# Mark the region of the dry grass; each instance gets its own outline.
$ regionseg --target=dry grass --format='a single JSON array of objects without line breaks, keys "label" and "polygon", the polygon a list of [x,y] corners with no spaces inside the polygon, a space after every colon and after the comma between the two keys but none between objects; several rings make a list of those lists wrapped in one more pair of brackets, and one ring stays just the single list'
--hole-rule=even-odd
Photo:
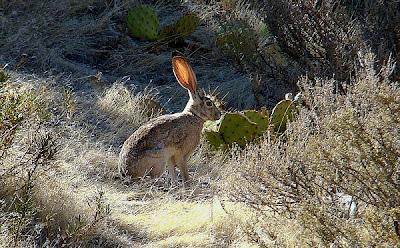
[{"label": "dry grass", "polygon": [[192,202],[178,201],[169,199],[161,202],[159,200],[151,202],[158,205],[151,211],[147,211],[143,213],[135,215],[122,215],[115,217],[124,225],[127,230],[133,229],[146,230],[147,234],[152,241],[147,245],[153,247],[194,247],[217,246],[222,245],[225,240],[226,243],[228,237],[237,239],[241,238],[234,233],[236,228],[227,224],[230,220],[229,216],[224,211],[218,201],[204,202]]},{"label": "dry grass", "polygon": [[[9,63],[9,68],[33,70],[38,74],[58,76],[60,72],[70,78],[70,85],[74,90],[89,91],[94,85],[88,80],[101,72],[106,85],[128,75],[133,79],[127,83],[138,85],[140,90],[146,87],[157,87],[162,101],[168,109],[175,112],[181,110],[188,98],[185,90],[181,89],[176,82],[172,74],[170,52],[177,49],[133,39],[129,35],[125,22],[125,18],[130,7],[139,3],[133,0],[119,1],[94,0],[76,1],[58,1],[32,1],[28,3],[22,3],[18,1],[2,1],[1,29],[0,36],[3,42],[0,50],[0,54],[8,59],[2,63]],[[222,95],[228,94],[228,98],[232,97],[229,105],[236,108],[248,108],[255,105],[251,90],[246,85],[248,80],[223,58],[214,45],[216,37],[206,25],[202,24],[189,40],[192,45],[179,49],[189,57],[197,75],[201,87],[208,88],[214,88],[218,86]],[[162,27],[167,25],[189,11],[177,1],[161,2],[154,1],[153,7],[159,14]]]},{"label": "dry grass", "polygon": [[[235,226],[225,224],[231,220],[216,200],[210,185],[218,176],[223,158],[213,157],[207,147],[201,148],[191,160],[191,173],[195,181],[193,188],[187,191],[180,187],[175,189],[164,189],[167,184],[164,177],[157,182],[147,180],[132,182],[128,179],[118,179],[117,159],[121,142],[138,126],[155,113],[146,102],[155,100],[149,91],[134,93],[118,82],[101,92],[97,90],[89,95],[82,96],[72,92],[66,97],[65,89],[54,85],[56,79],[43,79],[39,77],[30,77],[14,72],[10,81],[6,92],[22,92],[28,89],[42,89],[42,91],[33,90],[46,102],[50,116],[49,125],[40,126],[41,132],[50,134],[56,137],[57,154],[49,166],[38,171],[39,177],[32,182],[32,206],[35,210],[33,217],[21,231],[21,236],[16,241],[9,235],[6,226],[12,226],[12,222],[4,221],[1,239],[2,245],[12,244],[21,247],[34,244],[41,245],[45,243],[65,245],[142,247],[165,247],[172,246],[183,247],[192,246],[197,247],[226,245],[242,238]],[[4,163],[10,166],[20,152],[18,147],[21,142],[28,144],[28,140],[21,138],[30,136],[37,131],[32,125],[22,127],[17,138]],[[12,201],[7,201],[24,181],[19,178],[23,174],[17,173],[7,179],[14,180],[17,184],[8,184],[1,196],[6,200],[6,206],[12,207]],[[98,199],[100,192],[105,192],[100,204],[103,209],[109,208],[111,213],[99,212],[105,219],[98,220]],[[6,219],[8,211],[2,210],[2,217]],[[64,103],[68,98],[69,104]]]},{"label": "dry grass", "polygon": [[[261,146],[252,146],[243,151],[238,151],[232,155],[225,178],[225,184],[220,185],[222,192],[226,192],[234,201],[245,202],[256,210],[263,219],[264,232],[258,233],[255,237],[268,235],[279,244],[289,243],[289,246],[328,246],[333,244],[346,247],[358,246],[363,247],[375,244],[387,246],[396,246],[399,238],[393,227],[397,220],[399,193],[397,173],[399,169],[399,138],[397,134],[400,130],[398,114],[399,104],[399,86],[388,79],[394,68],[390,63],[378,72],[374,70],[374,56],[370,54],[362,59],[365,66],[359,70],[355,80],[344,95],[332,93],[337,82],[324,80],[312,81],[305,79],[300,82],[303,92],[304,106],[298,114],[298,120],[292,123],[284,138],[276,142],[267,139]],[[287,220],[293,222],[296,229],[303,234],[300,238],[285,237],[289,232],[280,225],[270,229],[266,228],[275,222],[265,215],[265,211],[272,211],[276,213],[279,221]]]},{"label": "dry grass", "polygon": [[[158,180],[133,181],[118,174],[117,165],[118,153],[123,142],[138,126],[161,113],[182,111],[188,97],[186,91],[176,83],[170,68],[170,47],[136,40],[127,35],[124,20],[127,10],[139,2],[134,0],[112,1],[101,0],[11,1],[0,0],[0,40],[0,63],[9,65],[5,69],[11,76],[4,89],[0,89],[0,98],[11,95],[25,96],[16,114],[25,117],[8,141],[1,140],[0,159],[0,246],[23,247],[43,246],[94,247],[325,247],[333,244],[345,247],[373,245],[396,246],[398,241],[392,226],[400,217],[398,202],[398,132],[398,83],[389,80],[393,68],[391,62],[385,67],[375,67],[382,64],[388,42],[378,49],[348,59],[345,52],[336,59],[346,58],[345,68],[340,68],[341,78],[351,75],[346,81],[350,87],[336,88],[344,83],[335,79],[303,79],[299,85],[305,101],[296,121],[291,123],[286,136],[277,142],[266,141],[261,145],[227,152],[213,151],[204,140],[189,161],[193,188],[169,188],[165,175]],[[275,36],[266,35],[262,18],[266,14],[253,7],[263,1],[194,1],[190,4],[182,4],[178,1],[152,1],[163,26],[171,23],[188,10],[195,13],[202,19],[201,25],[182,50],[188,57],[195,70],[201,87],[218,87],[229,108],[248,109],[261,104],[271,106],[294,86],[300,71],[295,49],[282,41],[280,30],[270,30]],[[288,61],[275,68],[281,73],[274,79],[270,79],[271,64],[263,68],[263,61],[244,58],[235,65],[215,46],[219,30],[228,20],[244,20],[258,38],[257,46],[268,55],[265,39],[285,48],[273,60]],[[359,208],[354,217],[339,196],[344,194],[355,197]],[[349,34],[338,28],[341,40],[350,36],[351,43],[360,39],[360,23],[356,22],[356,28]],[[334,60],[331,67],[322,67],[315,75],[329,75],[340,62]],[[306,51],[320,49],[320,43],[312,43],[311,37],[305,35]],[[275,80],[286,74],[290,79]],[[313,71],[310,64],[301,69]],[[273,23],[275,16],[269,16],[268,23]],[[329,55],[334,57],[344,46]],[[3,122],[0,130],[9,129]],[[379,53],[379,62],[372,53]],[[47,137],[52,139],[43,148]],[[54,148],[56,153],[48,153]]]}]

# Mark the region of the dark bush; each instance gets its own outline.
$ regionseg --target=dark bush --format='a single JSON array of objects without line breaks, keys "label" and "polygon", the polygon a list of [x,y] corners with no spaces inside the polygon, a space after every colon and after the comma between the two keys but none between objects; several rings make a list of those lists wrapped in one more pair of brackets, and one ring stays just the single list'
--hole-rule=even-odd
[{"label": "dark bush", "polygon": [[[285,54],[298,63],[300,71],[312,78],[317,77],[332,77],[343,82],[349,82],[350,78],[355,75],[358,55],[361,51],[370,50],[376,55],[376,64],[381,67],[390,55],[394,57],[398,56],[400,48],[400,2],[393,0],[384,1],[362,0],[355,0],[351,1],[345,0],[300,0],[277,0],[264,0],[262,1],[252,1],[260,10],[265,21]],[[400,78],[399,69],[393,76]],[[291,78],[290,81],[296,82],[298,78]]]},{"label": "dark bush", "polygon": [[222,187],[233,200],[245,203],[255,209],[263,220],[261,226],[266,234],[268,229],[270,240],[274,237],[285,236],[280,228],[268,228],[273,218],[265,218],[271,211],[277,214],[277,218],[291,220],[303,227],[302,233],[309,233],[296,243],[311,246],[322,244],[327,246],[334,244],[349,247],[365,247],[371,245],[393,246],[399,242],[394,226],[398,223],[400,212],[399,204],[400,200],[400,88],[398,84],[388,80],[393,69],[392,64],[386,65],[378,72],[373,69],[376,61],[370,52],[359,59],[365,66],[357,71],[344,95],[335,94],[335,89],[339,82],[332,80],[312,80],[305,78],[300,81],[299,86],[303,91],[304,104],[298,115],[298,119],[291,124],[284,138],[277,142],[267,140],[261,145],[234,153]]}]

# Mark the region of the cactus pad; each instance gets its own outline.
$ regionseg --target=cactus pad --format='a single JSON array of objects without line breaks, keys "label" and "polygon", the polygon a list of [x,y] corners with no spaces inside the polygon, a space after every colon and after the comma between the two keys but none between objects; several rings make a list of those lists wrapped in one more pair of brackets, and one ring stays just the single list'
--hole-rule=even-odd
[{"label": "cactus pad", "polygon": [[209,120],[205,122],[203,126],[205,130],[216,131],[218,131],[219,127],[219,125],[220,121],[211,121]]},{"label": "cactus pad", "polygon": [[159,20],[156,12],[151,8],[144,5],[140,5],[131,9],[128,14],[127,21],[128,28],[137,38],[147,40],[154,40],[158,39],[159,24]]},{"label": "cactus pad", "polygon": [[0,70],[0,83],[4,83],[5,82],[9,79],[9,75],[2,70]]},{"label": "cactus pad", "polygon": [[286,125],[287,121],[292,119],[293,117],[293,112],[296,107],[296,105],[294,101],[288,100],[282,100],[276,105],[272,111],[270,121],[274,126],[274,131],[277,132],[284,132],[286,129]]},{"label": "cactus pad", "polygon": [[260,111],[250,110],[234,113],[228,113],[224,114],[220,121],[205,121],[203,134],[204,134],[208,142],[218,148],[222,147],[226,148],[235,143],[242,147],[244,147],[248,142],[252,142],[264,134],[268,130],[272,131],[269,134],[273,137],[275,137],[286,130],[286,125],[287,121],[292,119],[300,98],[299,94],[292,100],[284,100],[278,103],[274,108],[270,117],[268,116],[268,112],[265,110]]},{"label": "cactus pad", "polygon": [[248,111],[243,111],[243,114],[253,122],[257,124],[259,128],[259,130],[258,135],[262,135],[268,128],[270,123],[269,124],[269,119],[268,115],[261,113],[263,112],[252,110],[246,110]]},{"label": "cactus pad", "polygon": [[178,36],[178,37],[182,39],[186,39],[195,31],[197,27],[199,22],[199,18],[192,14],[188,14],[180,18],[173,26],[174,30],[174,34]]},{"label": "cactus pad", "polygon": [[223,139],[229,144],[237,143],[240,146],[245,146],[247,142],[252,141],[256,137],[259,132],[259,129],[257,125],[249,120],[246,116],[240,113],[226,113],[223,117],[221,121],[219,130],[221,134]]},{"label": "cactus pad", "polygon": [[174,27],[173,25],[169,25],[167,26],[166,26],[160,31],[159,38],[162,39],[171,39],[174,35]]},{"label": "cactus pad", "polygon": [[220,34],[217,40],[217,46],[224,50],[226,54],[230,57],[234,59],[238,59],[239,60],[245,56],[251,58],[255,56],[257,50],[255,44],[254,35],[250,27],[246,22],[239,20],[235,20],[228,23]]},{"label": "cactus pad", "polygon": [[177,20],[177,22],[172,25],[166,26],[160,31],[160,38],[165,39],[163,38],[170,39],[182,39],[180,40],[186,39],[195,31],[197,27],[199,22],[199,18],[192,14],[189,14],[184,16]]},{"label": "cactus pad", "polygon": [[218,148],[222,145],[226,144],[226,143],[221,136],[222,135],[218,132],[209,130],[205,130],[203,133],[208,142],[215,147]]},{"label": "cactus pad", "polygon": [[285,67],[288,66],[288,61],[279,45],[275,44],[271,44],[267,46],[266,46],[264,50],[269,56],[269,57],[272,61],[274,64]]}]

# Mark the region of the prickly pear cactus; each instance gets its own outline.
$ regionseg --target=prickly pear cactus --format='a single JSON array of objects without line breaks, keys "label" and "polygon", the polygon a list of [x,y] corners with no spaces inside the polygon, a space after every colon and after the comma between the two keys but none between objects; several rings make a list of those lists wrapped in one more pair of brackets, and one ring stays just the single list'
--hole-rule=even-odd
[{"label": "prickly pear cactus", "polygon": [[284,132],[286,129],[286,125],[287,121],[292,119],[293,117],[293,113],[296,107],[296,102],[295,102],[291,100],[282,100],[276,105],[272,111],[271,117],[271,121],[270,121],[273,126],[273,130],[280,133]]},{"label": "prickly pear cactus", "polygon": [[265,114],[259,111],[251,110],[245,110],[247,111],[243,111],[243,114],[251,121],[257,124],[259,128],[258,131],[259,129],[258,135],[262,135],[268,128],[270,124],[268,115],[267,113]]},{"label": "prickly pear cactus", "polygon": [[208,130],[203,132],[207,141],[213,146],[216,148],[220,148],[222,144],[223,145],[226,145],[226,143],[221,136],[221,134],[220,133],[215,131]]},{"label": "prickly pear cactus", "polygon": [[235,143],[242,147],[246,145],[250,141],[254,140],[258,133],[259,133],[259,129],[257,125],[249,120],[247,117],[240,113],[226,113],[221,121],[219,131],[221,134],[223,139],[229,144]]},{"label": "prickly pear cactus", "polygon": [[206,121],[204,124],[203,133],[207,141],[216,148],[220,148],[222,146],[220,145],[225,145],[226,143],[223,139],[220,132],[218,132],[219,126],[220,121]]},{"label": "prickly pear cactus", "polygon": [[199,22],[199,18],[192,14],[187,14],[189,15],[184,15],[184,16],[177,20],[177,22],[172,25],[166,26],[160,31],[160,38],[163,39],[177,39],[182,40],[186,39],[195,31],[197,27]]},{"label": "prickly pear cactus", "polygon": [[266,52],[269,56],[269,59],[275,64],[279,66],[283,66],[284,67],[288,66],[288,61],[282,50],[278,44],[270,44],[264,48],[265,54]]},{"label": "prickly pear cactus", "polygon": [[174,36],[174,26],[172,25],[168,25],[166,26],[160,31],[159,38],[162,39],[172,39]]},{"label": "prickly pear cactus", "polygon": [[199,22],[199,18],[192,14],[189,14],[182,17],[173,25],[174,31],[174,32],[178,37],[182,39],[186,39],[195,31],[197,27]]},{"label": "prickly pear cactus", "polygon": [[220,120],[215,121],[211,121],[209,120],[205,122],[203,126],[205,130],[216,131],[218,131],[219,127]]},{"label": "prickly pear cactus", "polygon": [[217,45],[230,57],[237,60],[240,60],[245,57],[248,58],[252,58],[255,56],[257,49],[255,43],[254,33],[251,28],[246,22],[239,20],[235,20],[228,23],[221,32],[217,40]]},{"label": "prickly pear cactus", "polygon": [[267,111],[260,111],[250,110],[234,113],[226,113],[219,121],[207,121],[204,125],[203,133],[206,139],[209,143],[217,148],[223,147],[226,148],[235,143],[241,147],[245,146],[248,142],[252,142],[269,130],[271,136],[275,137],[285,131],[287,121],[292,119],[296,108],[301,95],[297,95],[293,100],[289,99],[283,100],[276,105],[273,110],[271,116],[268,116]]},{"label": "prickly pear cactus", "polygon": [[0,68],[0,83],[4,83],[5,82],[9,79],[9,75],[2,70]]},{"label": "prickly pear cactus", "polygon": [[232,113],[226,113],[220,120],[215,122],[211,121],[207,121],[204,126],[203,134],[204,134],[207,141],[214,146],[218,148],[222,145],[226,148],[230,145],[236,144],[242,147],[248,143],[254,141],[258,137],[262,135],[268,129],[269,125],[268,115],[266,115],[262,112],[251,110],[247,111]]},{"label": "prickly pear cactus", "polygon": [[149,7],[145,5],[140,5],[131,9],[128,14],[127,21],[128,28],[137,38],[145,40],[150,40],[150,41],[158,39],[159,27],[159,20],[157,14],[154,10]]}]

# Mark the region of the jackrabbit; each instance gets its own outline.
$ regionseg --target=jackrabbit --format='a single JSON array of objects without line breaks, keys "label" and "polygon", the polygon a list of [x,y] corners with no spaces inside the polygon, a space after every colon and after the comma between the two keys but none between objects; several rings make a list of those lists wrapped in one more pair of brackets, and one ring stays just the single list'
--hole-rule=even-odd
[{"label": "jackrabbit", "polygon": [[124,143],[119,156],[119,170],[124,174],[130,175],[134,178],[139,178],[149,174],[153,178],[161,177],[167,167],[169,175],[175,184],[177,181],[177,173],[175,169],[175,165],[179,166],[183,180],[184,186],[188,185],[189,177],[187,165],[187,161],[189,157],[200,142],[200,136],[203,124],[207,120],[218,120],[221,116],[220,112],[211,100],[198,90],[196,77],[194,72],[185,58],[178,52],[172,52],[172,63],[174,75],[181,86],[188,90],[189,96],[189,100],[183,111],[179,113],[164,115],[151,120],[147,123],[137,129]]}]

